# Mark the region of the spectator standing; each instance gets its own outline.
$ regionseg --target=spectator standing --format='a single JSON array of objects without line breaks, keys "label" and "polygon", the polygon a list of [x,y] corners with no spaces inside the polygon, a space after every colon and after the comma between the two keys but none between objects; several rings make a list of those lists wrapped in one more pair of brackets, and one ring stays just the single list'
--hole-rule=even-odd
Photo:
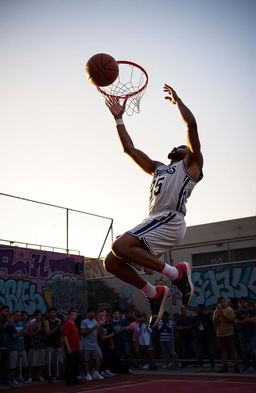
[{"label": "spectator standing", "polygon": [[[96,313],[95,309],[91,308],[87,310],[87,318],[81,321],[81,343],[84,357],[85,361],[86,379],[88,382],[94,379],[101,380],[105,378],[99,374],[102,359],[102,353],[97,341],[97,337],[99,330],[99,325],[96,319],[95,320]],[[90,362],[94,360],[95,362],[95,370],[91,377],[90,370],[93,367],[90,367]]]},{"label": "spectator standing", "polygon": [[159,335],[160,347],[163,361],[163,365],[162,368],[168,368],[170,365],[170,356],[173,351],[172,351],[173,329],[173,321],[169,318],[169,314],[168,312],[164,312],[161,320],[159,321],[157,326],[159,331]]},{"label": "spectator standing", "polygon": [[240,297],[240,307],[236,314],[236,318],[235,322],[238,329],[238,333],[243,363],[243,371],[247,373],[249,366],[249,360],[251,357],[253,365],[256,370],[256,310],[252,307],[249,306],[248,298],[244,297]]},{"label": "spectator standing", "polygon": [[[139,336],[139,328],[141,317],[141,313],[137,310],[135,310],[133,314],[134,321],[130,322],[130,326],[132,335],[132,347],[131,351],[132,363],[134,367],[138,367],[138,366],[137,362],[139,358],[140,357]],[[135,362],[135,357],[137,360]]]},{"label": "spectator standing", "polygon": [[194,338],[197,356],[198,362],[198,367],[197,371],[203,371],[203,361],[204,355],[208,357],[210,361],[212,369],[215,370],[214,354],[214,350],[215,336],[213,322],[211,317],[205,313],[204,304],[198,304],[197,308],[196,313],[192,318],[192,326],[194,329]]},{"label": "spectator standing", "polygon": [[28,368],[27,354],[25,350],[24,336],[27,332],[25,323],[21,321],[21,311],[15,311],[13,315],[13,323],[9,326],[8,333],[9,362],[11,382],[11,384],[16,385],[18,384],[18,381],[24,383],[28,383],[28,381],[23,378],[22,368]]},{"label": "spectator standing", "polygon": [[48,365],[48,382],[53,382],[53,375],[56,377],[60,377],[60,370],[61,364],[63,367],[64,359],[63,349],[61,345],[62,329],[61,320],[57,318],[57,311],[54,307],[50,307],[48,311],[48,316],[44,322],[44,326],[46,338],[45,342],[46,346],[47,359]]},{"label": "spectator standing", "polygon": [[80,367],[80,358],[81,348],[80,339],[79,335],[78,328],[75,322],[77,316],[77,312],[73,309],[70,309],[68,315],[68,319],[65,323],[63,327],[63,334],[66,350],[66,384],[69,386],[80,384],[83,382],[77,380],[77,374]]},{"label": "spectator standing", "polygon": [[7,344],[7,337],[8,323],[9,311],[9,307],[5,305],[3,305],[2,307],[1,305],[0,316],[0,379],[3,384],[7,384],[9,379],[8,377],[9,359],[9,352]]},{"label": "spectator standing", "polygon": [[186,361],[182,361],[181,363],[183,367],[187,367],[189,365],[187,361],[188,359],[192,359],[195,356],[193,344],[193,334],[192,317],[188,315],[186,309],[182,307],[176,319],[174,324],[175,330],[175,343],[177,348],[176,350],[178,353],[178,357]]},{"label": "spectator standing", "polygon": [[[25,322],[26,327],[28,327],[30,320],[29,322],[29,317],[28,313],[24,310],[22,310],[21,313],[21,320],[24,324]],[[27,334],[23,336],[24,339],[25,349],[27,353],[27,355],[30,347],[30,338],[28,334]]]},{"label": "spectator standing", "polygon": [[235,342],[234,328],[235,316],[234,310],[230,307],[224,297],[219,297],[218,300],[217,306],[213,314],[213,319],[214,325],[216,329],[216,333],[218,346],[223,363],[223,368],[222,366],[221,372],[228,372],[227,360],[228,350],[231,355],[234,362],[234,373],[240,373],[238,366],[238,356],[236,347]]},{"label": "spectator standing", "polygon": [[150,327],[147,321],[146,316],[143,315],[140,321],[138,330],[139,332],[139,342],[140,354],[141,358],[147,360],[145,361],[149,363],[145,363],[142,368],[145,369],[149,369],[151,365],[152,367],[151,357],[151,353],[149,349],[150,344],[151,340],[152,329]]},{"label": "spectator standing", "polygon": [[104,376],[113,376],[116,375],[112,372],[114,364],[114,347],[113,340],[114,332],[109,320],[107,320],[107,315],[106,311],[100,311],[97,315],[97,320],[100,326],[99,344],[102,352],[101,375]]},{"label": "spectator standing", "polygon": [[[123,371],[126,373],[133,373],[133,370],[131,368],[130,349],[129,346],[129,332],[131,329],[128,321],[124,318],[120,318],[120,312],[118,309],[113,311],[112,316],[111,325],[113,329],[114,333],[113,341],[114,345],[115,365],[116,368],[115,371]],[[124,360],[124,367],[120,369],[121,361],[122,356]]]},{"label": "spectator standing", "polygon": [[43,368],[46,364],[45,339],[45,333],[43,323],[42,312],[38,309],[36,309],[33,314],[34,318],[28,325],[28,334],[30,338],[30,348],[28,353],[29,373],[29,382],[32,383],[32,370],[36,368],[37,374],[37,380],[43,382],[45,381],[42,375]]}]

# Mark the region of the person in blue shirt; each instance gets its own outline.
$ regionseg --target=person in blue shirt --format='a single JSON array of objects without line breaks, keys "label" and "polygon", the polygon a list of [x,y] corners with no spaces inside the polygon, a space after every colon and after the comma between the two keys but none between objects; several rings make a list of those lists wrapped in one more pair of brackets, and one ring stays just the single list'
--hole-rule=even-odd
[{"label": "person in blue shirt", "polygon": [[[18,381],[27,383],[27,381],[23,379],[22,372],[22,368],[27,368],[28,364],[27,355],[25,350],[24,335],[27,335],[26,324],[21,321],[21,311],[15,311],[13,314],[13,323],[9,326],[8,333],[8,338],[7,343],[9,351],[9,362],[10,370],[11,384],[18,385]],[[16,375],[18,375],[18,380],[17,382]],[[17,372],[17,367],[19,368]]]}]

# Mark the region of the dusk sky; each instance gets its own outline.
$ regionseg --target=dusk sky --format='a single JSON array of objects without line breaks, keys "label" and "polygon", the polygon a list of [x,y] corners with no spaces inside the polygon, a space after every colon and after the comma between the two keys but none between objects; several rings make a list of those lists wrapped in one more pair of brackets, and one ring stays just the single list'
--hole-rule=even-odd
[{"label": "dusk sky", "polygon": [[[188,201],[186,221],[188,226],[256,215],[255,147],[256,143],[255,119],[255,26],[256,4],[255,0],[110,0],[106,2],[102,0],[0,0],[1,90],[1,192],[114,218],[114,237],[131,228],[147,216],[149,190],[151,179],[124,154],[116,133],[115,123],[96,88],[86,78],[84,70],[87,60],[96,53],[108,53],[118,60],[130,60],[143,66],[149,74],[149,84],[141,103],[141,112],[130,117],[125,115],[124,120],[134,144],[153,159],[168,163],[167,156],[172,147],[186,143],[186,132],[177,107],[164,100],[163,84],[167,83],[174,87],[184,102],[193,112],[197,120],[204,160],[204,180],[197,185]],[[65,216],[53,209],[32,208],[0,196],[0,238],[5,239],[65,247]],[[72,217],[70,247],[81,251],[83,255],[95,257],[100,249],[109,222],[84,218]]]}]

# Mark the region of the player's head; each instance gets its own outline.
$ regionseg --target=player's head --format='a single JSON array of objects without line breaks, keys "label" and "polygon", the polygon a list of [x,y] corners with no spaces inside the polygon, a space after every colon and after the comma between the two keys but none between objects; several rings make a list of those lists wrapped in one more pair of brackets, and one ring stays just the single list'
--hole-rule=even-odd
[{"label": "player's head", "polygon": [[173,162],[175,162],[183,160],[189,152],[190,151],[187,145],[181,145],[177,147],[174,147],[170,153],[168,155],[168,159],[169,159]]}]

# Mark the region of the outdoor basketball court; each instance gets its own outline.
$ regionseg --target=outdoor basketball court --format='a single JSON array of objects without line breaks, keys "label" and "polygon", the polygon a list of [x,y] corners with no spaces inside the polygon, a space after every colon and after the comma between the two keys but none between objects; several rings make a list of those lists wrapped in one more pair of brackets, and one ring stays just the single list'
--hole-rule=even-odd
[{"label": "outdoor basketball court", "polygon": [[142,392],[149,393],[197,393],[203,391],[210,393],[244,393],[255,393],[256,387],[256,376],[250,375],[242,375],[238,376],[228,375],[204,375],[186,374],[181,375],[167,373],[169,374],[154,374],[119,375],[99,381],[87,382],[82,385],[68,387],[62,382],[50,384],[35,384],[11,387],[0,389],[1,392],[15,393],[42,393],[47,391],[47,393],[112,393],[138,393]]}]

